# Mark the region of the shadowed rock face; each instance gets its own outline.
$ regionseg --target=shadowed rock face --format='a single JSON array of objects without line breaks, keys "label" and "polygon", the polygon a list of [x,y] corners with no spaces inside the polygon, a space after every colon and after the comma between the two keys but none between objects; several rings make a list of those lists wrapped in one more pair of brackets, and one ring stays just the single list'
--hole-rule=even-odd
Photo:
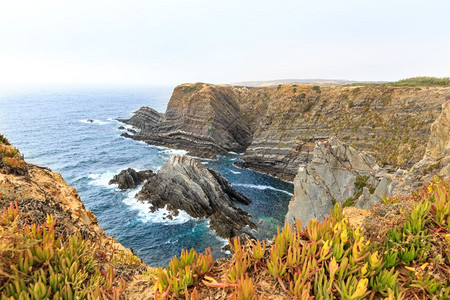
[{"label": "shadowed rock face", "polygon": [[256,225],[250,221],[250,215],[240,209],[235,207],[233,202],[239,202],[245,204],[249,204],[250,200],[243,195],[234,190],[228,181],[215,171],[208,169],[200,163],[191,157],[177,155],[170,158],[157,173],[146,182],[141,190],[137,195],[138,199],[144,201],[149,201],[152,205],[153,210],[165,207],[172,211],[176,214],[179,209],[183,210],[193,217],[198,218],[206,217],[210,219],[210,225],[212,229],[216,231],[218,235],[227,238],[239,235],[246,225],[256,229]]},{"label": "shadowed rock face", "polygon": [[148,107],[144,107],[137,111],[132,118],[123,121],[142,130],[133,135],[125,132],[124,136],[154,144],[188,150],[193,156],[210,157],[230,151],[245,152],[240,165],[268,173],[287,180],[293,180],[297,172],[299,164],[304,164],[312,160],[312,153],[317,141],[323,141],[333,136],[357,149],[368,153],[381,163],[396,167],[409,168],[422,159],[430,131],[430,125],[440,114],[442,105],[450,96],[450,87],[405,87],[371,86],[360,87],[338,86],[317,87],[285,84],[275,87],[251,87],[216,85],[199,83],[179,85],[175,88],[165,114],[161,114]]},{"label": "shadowed rock face", "polygon": [[328,215],[335,202],[342,204],[346,202],[361,208],[369,208],[384,196],[389,196],[395,186],[392,182],[391,177],[380,169],[372,156],[359,152],[353,148],[332,138],[328,140],[317,143],[314,149],[312,161],[308,164],[299,167],[297,175],[294,180],[294,195],[290,203],[286,219],[286,223],[295,223],[297,218],[304,224],[308,223],[311,218],[321,220]]},{"label": "shadowed rock face", "polygon": [[119,189],[132,189],[151,177],[155,175],[154,174],[151,170],[140,171],[138,172],[131,168],[129,168],[125,170],[122,170],[119,174],[114,176],[113,179],[109,181],[109,184],[118,184]]}]

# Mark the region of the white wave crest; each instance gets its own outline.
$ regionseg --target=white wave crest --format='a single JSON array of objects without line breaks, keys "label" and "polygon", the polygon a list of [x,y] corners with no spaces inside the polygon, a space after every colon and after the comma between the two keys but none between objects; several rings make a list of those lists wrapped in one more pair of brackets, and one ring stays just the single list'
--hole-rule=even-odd
[{"label": "white wave crest", "polygon": [[172,155],[186,155],[187,153],[187,151],[185,150],[171,149],[167,149],[167,148],[163,150],[162,149],[161,153]]},{"label": "white wave crest", "polygon": [[230,172],[232,172],[234,174],[241,174],[241,172],[237,171],[230,170]]},{"label": "white wave crest", "polygon": [[135,196],[138,192],[142,186],[142,185],[129,192],[127,197],[122,201],[127,205],[133,210],[138,210],[138,216],[140,221],[144,223],[157,223],[169,225],[182,224],[194,219],[185,212],[180,210],[178,215],[171,218],[170,220],[168,217],[170,213],[165,207],[154,212],[151,212],[151,204],[147,202],[138,201]]},{"label": "white wave crest", "polygon": [[90,180],[89,184],[99,186],[111,188],[117,188],[117,184],[112,185],[109,185],[109,181],[120,171],[115,172],[113,171],[106,171],[106,172],[98,174],[89,174],[88,177]]},{"label": "white wave crest", "polygon": [[80,121],[80,122],[88,124],[100,125],[104,125],[108,123],[108,122],[103,121],[99,120],[89,119],[83,119],[78,121]]},{"label": "white wave crest", "polygon": [[275,188],[271,186],[264,185],[246,184],[242,184],[236,183],[238,184],[233,184],[233,186],[239,186],[249,188],[257,189],[261,190],[265,190],[267,189],[279,192],[284,193],[290,196],[293,196],[293,194],[287,191],[280,189]]}]

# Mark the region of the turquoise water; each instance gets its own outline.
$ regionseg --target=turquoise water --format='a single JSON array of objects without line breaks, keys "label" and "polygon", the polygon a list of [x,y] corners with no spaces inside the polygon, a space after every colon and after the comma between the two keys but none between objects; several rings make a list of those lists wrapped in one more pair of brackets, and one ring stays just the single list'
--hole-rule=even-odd
[{"label": "turquoise water", "polygon": [[[115,186],[108,185],[108,181],[122,169],[130,167],[140,170],[147,169],[157,171],[170,156],[184,151],[153,146],[120,137],[121,131],[116,128],[121,125],[114,118],[126,118],[143,105],[149,106],[159,111],[164,112],[171,94],[173,87],[85,88],[47,88],[0,91],[0,132],[7,136],[11,142],[21,150],[28,162],[48,167],[61,174],[68,183],[77,189],[85,206],[96,214],[101,227],[125,246],[133,248],[136,254],[151,266],[165,265],[173,255],[179,254],[182,249],[192,247],[199,251],[211,246],[215,258],[226,255],[221,249],[226,241],[218,237],[209,229],[207,220],[196,220],[183,213],[172,220],[167,219],[163,210],[151,213],[148,204],[138,202],[133,198],[138,189],[130,191],[121,191]],[[234,187],[254,201],[250,206],[238,205],[253,215],[253,221],[260,225],[255,235],[260,238],[272,237],[278,224],[282,226],[293,188],[291,184],[261,173],[236,167],[232,164],[240,159],[238,154],[231,153],[216,160],[201,160],[205,165],[218,171],[232,183]],[[93,124],[86,121],[92,118]]]}]

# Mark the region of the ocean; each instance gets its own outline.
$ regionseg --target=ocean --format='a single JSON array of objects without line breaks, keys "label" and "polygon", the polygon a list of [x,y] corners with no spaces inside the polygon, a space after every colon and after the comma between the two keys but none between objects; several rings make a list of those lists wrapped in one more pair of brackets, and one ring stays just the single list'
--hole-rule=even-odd
[{"label": "ocean", "polygon": [[[208,228],[208,220],[197,220],[182,212],[172,220],[166,218],[167,213],[163,209],[151,214],[148,204],[137,201],[134,197],[139,188],[127,191],[120,191],[116,185],[108,185],[109,180],[121,170],[129,167],[139,170],[150,169],[156,172],[173,154],[184,154],[185,151],[154,146],[121,137],[118,128],[121,124],[115,118],[127,118],[142,106],[149,106],[163,113],[166,109],[173,87],[47,87],[0,90],[0,131],[19,149],[29,163],[48,167],[61,174],[68,184],[76,188],[85,206],[95,213],[102,228],[126,247],[132,248],[143,261],[151,266],[165,266],[174,255],[179,255],[182,249],[193,248],[200,252],[211,246],[214,258],[227,255],[222,249],[227,242]],[[253,201],[249,206],[236,204],[251,214],[259,228],[255,235],[259,238],[271,238],[276,232],[277,226],[282,226],[289,202],[293,192],[292,184],[255,171],[238,168],[232,164],[241,158],[238,153],[230,153],[215,160],[200,160],[208,167],[218,171],[231,182],[234,187]]]}]

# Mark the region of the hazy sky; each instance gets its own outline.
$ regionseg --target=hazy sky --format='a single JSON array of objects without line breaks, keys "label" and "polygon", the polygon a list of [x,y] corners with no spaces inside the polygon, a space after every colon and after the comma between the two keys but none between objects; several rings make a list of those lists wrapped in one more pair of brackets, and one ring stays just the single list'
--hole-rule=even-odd
[{"label": "hazy sky", "polygon": [[177,84],[184,82],[202,82],[225,83],[240,81],[297,78],[316,78],[374,80],[395,80],[416,75],[450,76],[450,0],[363,0],[341,1],[337,0],[249,1],[243,0],[209,1],[95,0],[57,1],[35,0],[0,0],[0,84],[35,83]]}]

